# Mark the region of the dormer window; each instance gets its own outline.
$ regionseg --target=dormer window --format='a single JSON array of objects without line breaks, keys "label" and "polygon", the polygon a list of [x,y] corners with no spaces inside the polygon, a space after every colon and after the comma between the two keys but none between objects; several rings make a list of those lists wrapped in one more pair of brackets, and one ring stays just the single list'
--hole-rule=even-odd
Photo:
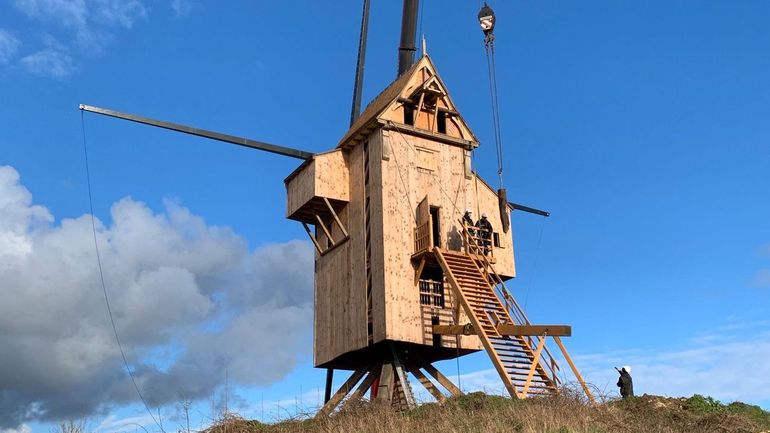
[{"label": "dormer window", "polygon": [[407,125],[414,126],[415,120],[415,107],[410,104],[404,103],[403,108],[404,118],[403,123]]},{"label": "dormer window", "polygon": [[446,134],[447,130],[447,122],[446,124],[447,117],[447,113],[442,110],[437,110],[437,121],[436,126],[438,134],[439,133]]}]

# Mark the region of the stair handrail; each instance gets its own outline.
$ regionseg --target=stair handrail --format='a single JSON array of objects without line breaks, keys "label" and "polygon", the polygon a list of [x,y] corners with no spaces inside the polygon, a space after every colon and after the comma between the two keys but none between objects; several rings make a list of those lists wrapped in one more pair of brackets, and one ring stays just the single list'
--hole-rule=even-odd
[{"label": "stair handrail", "polygon": [[[507,287],[492,265],[484,254],[475,254],[482,258],[487,278],[492,277],[495,282],[494,290],[502,295],[506,309],[513,318],[526,325],[530,325],[531,323],[521,307],[508,290]],[[541,364],[545,364],[551,372],[551,379],[558,385],[558,378],[555,372],[561,368],[558,363],[548,349],[547,344],[544,347],[545,357],[542,353],[540,358],[545,358]],[[473,242],[473,248],[477,251],[481,250],[479,246],[475,241],[475,237],[468,232],[467,226],[461,218],[459,221],[463,231],[463,237],[466,241],[466,252],[468,249],[468,241]],[[539,339],[544,337],[536,337]]]}]

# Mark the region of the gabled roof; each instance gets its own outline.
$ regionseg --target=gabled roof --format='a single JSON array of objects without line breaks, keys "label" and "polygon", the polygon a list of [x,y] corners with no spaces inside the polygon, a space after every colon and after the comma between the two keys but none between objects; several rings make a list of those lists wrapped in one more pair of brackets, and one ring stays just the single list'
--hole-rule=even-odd
[{"label": "gabled roof", "polygon": [[[420,86],[427,85],[431,87],[440,87],[445,93],[444,98],[448,103],[450,109],[459,119],[467,133],[468,137],[463,141],[474,147],[478,145],[478,140],[456,111],[455,106],[447,92],[446,88],[429,56],[425,55],[412,66],[412,67],[393,82],[371,101],[339,142],[337,147],[353,147],[362,139],[369,135],[373,129],[387,121],[381,118],[391,105],[400,104],[399,99],[408,99]],[[429,76],[425,77],[426,74],[419,74],[424,70],[428,70]],[[406,129],[412,128],[407,125]]]}]

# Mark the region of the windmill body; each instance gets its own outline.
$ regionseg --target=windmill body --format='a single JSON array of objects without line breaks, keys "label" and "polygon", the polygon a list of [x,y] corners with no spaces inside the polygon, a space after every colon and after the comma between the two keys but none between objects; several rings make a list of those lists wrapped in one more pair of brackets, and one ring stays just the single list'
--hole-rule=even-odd
[{"label": "windmill body", "polygon": [[[497,272],[507,280],[515,275],[511,233],[502,233],[496,192],[472,171],[470,153],[479,143],[454,105],[430,58],[426,56],[375,98],[333,151],[317,154],[286,178],[288,217],[316,227],[311,232],[317,247],[315,262],[315,319],[314,360],[317,367],[354,369],[366,363],[383,342],[407,343],[429,361],[455,357],[482,348],[475,337],[433,336],[432,324],[456,324],[453,312],[457,306],[449,288],[444,286],[442,271],[430,252],[433,246],[460,252],[463,248],[460,219],[466,209],[472,209],[476,216],[485,211],[496,230],[493,237]],[[430,232],[421,239],[417,228]]]},{"label": "windmill body", "polygon": [[[314,276],[314,366],[327,369],[327,394],[319,415],[329,414],[346,398],[355,402],[370,390],[372,399],[406,409],[415,404],[408,377],[409,373],[440,402],[447,397],[437,384],[453,395],[461,395],[461,390],[431,364],[436,361],[455,358],[484,349],[510,395],[515,398],[560,392],[561,360],[566,361],[589,400],[594,400],[560,339],[572,333],[567,325],[533,325],[504,284],[516,275],[512,233],[508,230],[509,212],[517,208],[548,216],[545,212],[506,202],[504,190],[496,191],[473,171],[471,153],[480,143],[459,112],[430,57],[423,55],[370,103],[333,150],[315,154],[266,143],[81,104],[83,110],[271,152],[303,160],[302,164],[284,180],[287,191],[286,217],[302,224],[316,249]],[[476,219],[485,213],[493,229],[490,233],[465,224],[461,217],[469,209]],[[352,369],[352,374],[332,397],[332,371]],[[558,360],[545,344],[550,336],[562,355]]]}]

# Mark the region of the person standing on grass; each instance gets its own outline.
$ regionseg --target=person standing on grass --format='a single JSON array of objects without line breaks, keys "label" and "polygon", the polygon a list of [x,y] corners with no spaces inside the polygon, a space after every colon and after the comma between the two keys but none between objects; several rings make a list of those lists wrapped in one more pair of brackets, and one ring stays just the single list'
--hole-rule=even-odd
[{"label": "person standing on grass", "polygon": [[630,366],[623,366],[622,369],[615,368],[620,375],[617,385],[620,389],[620,393],[623,399],[634,396],[633,387],[633,382],[632,378],[630,374],[631,369]]}]

